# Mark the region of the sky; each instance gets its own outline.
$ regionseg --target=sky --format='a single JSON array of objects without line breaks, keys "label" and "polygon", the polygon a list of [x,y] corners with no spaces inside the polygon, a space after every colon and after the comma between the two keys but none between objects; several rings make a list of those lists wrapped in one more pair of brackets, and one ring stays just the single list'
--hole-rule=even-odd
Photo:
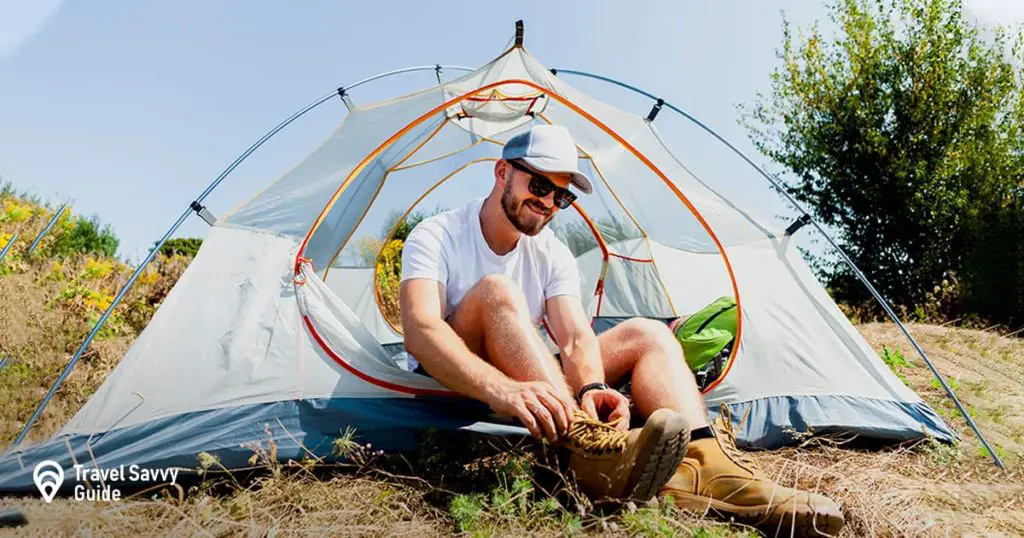
[{"label": "sky", "polygon": [[[138,261],[209,182],[267,130],[304,105],[342,85],[382,72],[408,66],[442,64],[475,67],[490,61],[509,45],[515,19],[525,19],[525,47],[547,67],[589,71],[619,79],[653,92],[703,120],[749,155],[757,155],[738,120],[737,104],[752,104],[759,92],[766,92],[780,42],[782,15],[799,27],[827,17],[821,0],[725,0],[718,2],[523,1],[503,3],[460,2],[220,1],[134,2],[37,0],[0,0],[0,179],[57,204],[69,202],[77,214],[98,215],[121,239],[120,255]],[[213,214],[222,214],[269,183],[315,148],[344,117],[345,107],[336,102],[326,104],[273,139],[224,182],[206,202]],[[968,0],[968,13],[986,25],[1024,22],[1024,2],[1017,0]],[[352,93],[359,104],[395,96],[437,83],[431,73],[402,76]],[[587,81],[572,83],[614,104],[646,115],[649,104]],[[697,163],[703,173],[750,174],[733,158]],[[176,235],[203,237],[209,228],[193,216]],[[703,159],[682,150],[684,162]],[[778,210],[769,203],[761,212]]]}]

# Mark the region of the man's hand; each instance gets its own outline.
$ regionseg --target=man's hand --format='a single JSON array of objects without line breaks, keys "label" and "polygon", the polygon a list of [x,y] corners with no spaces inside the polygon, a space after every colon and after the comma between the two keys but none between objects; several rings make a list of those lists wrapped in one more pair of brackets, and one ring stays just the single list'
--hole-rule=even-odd
[{"label": "man's hand", "polygon": [[550,442],[556,442],[560,436],[567,432],[572,412],[575,407],[574,401],[565,396],[559,395],[552,385],[544,381],[526,382],[518,382],[510,380],[509,384],[501,388],[488,403],[496,412],[518,418],[536,438],[546,437]]},{"label": "man's hand", "polygon": [[593,418],[605,422],[612,422],[620,418],[616,424],[616,428],[623,431],[628,431],[630,422],[629,402],[621,393],[613,389],[602,389],[600,390],[589,390],[582,397],[581,405],[584,411]]}]

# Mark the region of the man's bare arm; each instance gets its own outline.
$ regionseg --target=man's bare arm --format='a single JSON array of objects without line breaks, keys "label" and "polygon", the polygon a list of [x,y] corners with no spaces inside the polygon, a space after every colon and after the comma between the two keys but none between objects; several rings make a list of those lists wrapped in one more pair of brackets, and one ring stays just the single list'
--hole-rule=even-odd
[{"label": "man's bare arm", "polygon": [[414,279],[403,282],[400,287],[399,298],[405,347],[430,374],[442,384],[454,391],[490,404],[511,380],[496,368],[472,352],[450,326],[443,320],[442,311],[444,288],[439,282],[427,279]]},{"label": "man's bare arm", "polygon": [[[571,389],[577,393],[583,386],[593,383],[606,382],[604,366],[602,361],[599,342],[590,325],[579,298],[567,295],[550,298],[546,304],[547,315],[553,335],[560,349],[564,373]],[[619,429],[626,430],[629,425],[629,405],[624,396],[614,389],[589,390],[580,401],[580,405],[587,414],[596,419],[615,422]]]},{"label": "man's bare arm", "polygon": [[460,337],[442,318],[444,288],[440,283],[427,279],[412,279],[401,284],[399,295],[406,349],[442,384],[455,391],[483,402],[500,414],[517,417],[535,437],[545,436],[554,443],[566,430],[573,403],[557,392],[551,384],[543,381],[515,381],[471,351]]},{"label": "man's bare arm", "polygon": [[605,382],[604,368],[601,359],[598,341],[587,319],[579,299],[573,296],[566,295],[547,299],[546,311],[549,324],[561,354],[564,373],[574,394],[585,385],[596,382]]}]

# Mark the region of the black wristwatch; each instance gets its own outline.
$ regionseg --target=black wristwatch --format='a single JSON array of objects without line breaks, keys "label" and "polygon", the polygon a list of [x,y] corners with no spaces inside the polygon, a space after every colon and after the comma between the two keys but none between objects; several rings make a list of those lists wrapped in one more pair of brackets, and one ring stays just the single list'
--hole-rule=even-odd
[{"label": "black wristwatch", "polygon": [[594,382],[596,383],[591,383],[584,386],[580,389],[577,395],[577,401],[581,402],[583,397],[586,392],[593,390],[599,390],[610,389],[610,386],[603,382]]}]

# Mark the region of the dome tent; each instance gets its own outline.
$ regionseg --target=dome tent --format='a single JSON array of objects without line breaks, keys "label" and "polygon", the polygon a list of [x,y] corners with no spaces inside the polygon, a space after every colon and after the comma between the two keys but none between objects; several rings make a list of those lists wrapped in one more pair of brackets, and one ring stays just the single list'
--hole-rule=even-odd
[{"label": "dome tent", "polygon": [[198,254],[146,328],[88,403],[48,442],[9,450],[0,461],[0,490],[31,489],[34,464],[50,458],[69,468],[73,462],[92,462],[103,469],[123,464],[194,467],[198,452],[214,453],[226,467],[244,466],[252,451],[246,444],[274,439],[281,460],[330,454],[331,440],[350,426],[375,447],[391,452],[415,447],[424,428],[519,436],[527,432],[443,388],[434,379],[407,371],[401,363],[401,328],[387,310],[379,260],[405,218],[457,207],[490,191],[493,165],[506,139],[539,122],[567,126],[578,145],[582,168],[595,180],[594,191],[557,216],[551,226],[576,254],[582,278],[581,295],[598,331],[630,316],[668,319],[693,311],[725,294],[736,298],[740,321],[736,344],[720,378],[710,384],[704,397],[711,411],[726,405],[737,422],[740,445],[774,448],[792,441],[787,431],[841,432],[894,441],[932,436],[949,441],[955,435],[921,399],[897,379],[852,326],[812,274],[786,231],[740,207],[729,196],[728,183],[696,179],[676,158],[649,117],[628,113],[587,96],[541,65],[518,42],[497,59],[457,79],[399,98],[352,108],[337,130],[302,162],[215,223]]}]

